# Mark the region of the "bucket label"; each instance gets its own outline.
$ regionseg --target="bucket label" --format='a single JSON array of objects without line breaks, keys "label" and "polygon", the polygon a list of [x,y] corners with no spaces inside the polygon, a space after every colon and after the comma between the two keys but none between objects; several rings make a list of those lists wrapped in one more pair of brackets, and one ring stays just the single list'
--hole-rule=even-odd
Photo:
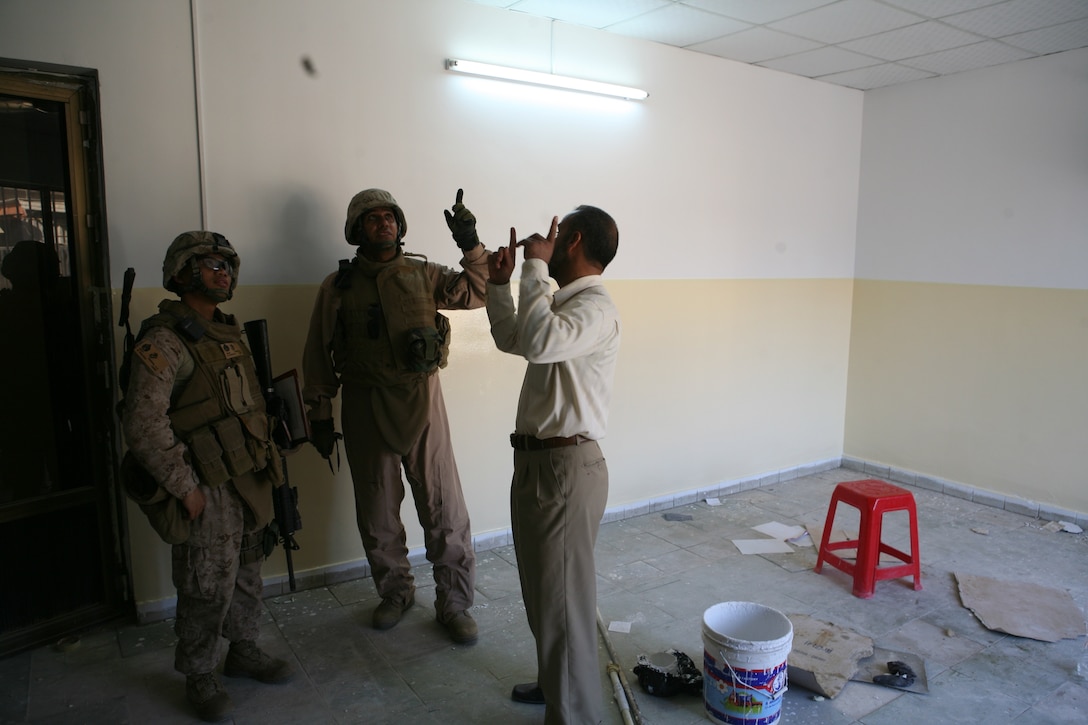
[{"label": "bucket label", "polygon": [[743,669],[739,667],[731,667],[704,649],[704,699],[707,712],[712,718],[729,725],[774,725],[779,721],[783,696],[787,688],[787,664],[785,660],[767,669]]}]

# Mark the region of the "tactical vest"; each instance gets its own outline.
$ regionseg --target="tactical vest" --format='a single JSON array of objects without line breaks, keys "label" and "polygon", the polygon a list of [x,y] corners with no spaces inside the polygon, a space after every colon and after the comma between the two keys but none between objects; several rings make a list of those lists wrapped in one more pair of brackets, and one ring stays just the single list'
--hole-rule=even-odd
[{"label": "tactical vest", "polygon": [[389,263],[361,269],[357,259],[343,263],[337,285],[340,295],[340,307],[332,345],[336,370],[343,382],[380,387],[407,386],[420,382],[447,364],[450,336],[449,320],[437,311],[432,284],[423,265],[400,257]]},{"label": "tactical vest", "polygon": [[[282,467],[279,454],[271,439],[270,426],[252,355],[242,342],[240,329],[231,316],[226,323],[201,319],[185,305],[177,303],[162,308],[161,312],[145,321],[140,334],[155,326],[165,326],[173,330],[185,345],[193,359],[195,367],[193,375],[180,391],[175,390],[169,415],[174,432],[190,451],[190,462],[204,484],[217,487],[229,480],[253,474],[254,483],[277,485],[282,479]],[[267,490],[261,495],[236,481],[238,489],[259,519],[266,508]]]}]

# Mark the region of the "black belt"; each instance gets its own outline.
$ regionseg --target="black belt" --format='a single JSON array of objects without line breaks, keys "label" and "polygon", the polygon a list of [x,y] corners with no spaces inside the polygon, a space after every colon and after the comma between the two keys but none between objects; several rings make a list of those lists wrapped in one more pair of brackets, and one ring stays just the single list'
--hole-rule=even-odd
[{"label": "black belt", "polygon": [[515,450],[526,451],[537,451],[576,445],[591,440],[579,434],[568,437],[557,437],[541,439],[530,435],[511,433],[510,438],[511,445]]}]

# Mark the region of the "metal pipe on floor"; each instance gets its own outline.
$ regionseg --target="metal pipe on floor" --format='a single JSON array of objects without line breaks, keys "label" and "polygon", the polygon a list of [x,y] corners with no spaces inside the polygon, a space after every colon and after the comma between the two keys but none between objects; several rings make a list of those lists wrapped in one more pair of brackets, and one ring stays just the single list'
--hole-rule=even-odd
[{"label": "metal pipe on floor", "polygon": [[630,707],[618,676],[620,669],[618,665],[613,662],[609,662],[607,669],[613,686],[614,698],[620,710],[621,716],[625,725],[633,725]]},{"label": "metal pipe on floor", "polygon": [[598,608],[597,613],[597,625],[610,659],[608,671],[613,682],[614,690],[618,682],[619,688],[614,695],[626,725],[642,725],[643,721],[635,699],[611,642],[609,635]]}]

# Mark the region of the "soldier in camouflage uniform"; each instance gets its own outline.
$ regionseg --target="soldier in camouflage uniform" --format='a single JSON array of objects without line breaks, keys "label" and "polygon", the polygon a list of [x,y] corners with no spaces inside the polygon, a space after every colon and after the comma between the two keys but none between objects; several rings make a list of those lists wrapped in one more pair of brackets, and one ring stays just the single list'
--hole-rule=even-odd
[{"label": "soldier in camouflage uniform", "polygon": [[445,366],[449,343],[449,322],[437,310],[479,308],[485,304],[488,253],[477,237],[474,215],[462,205],[460,189],[454,206],[444,214],[462,255],[460,271],[406,255],[401,248],[406,229],[405,214],[389,192],[369,188],[355,195],[348,206],[345,230],[347,243],[358,247],[357,255],[323,280],[316,299],[303,358],[304,396],[312,426],[311,442],[327,460],[335,447],[332,401],[343,384],[341,416],[346,454],[354,485],[358,526],[380,601],[371,623],[378,630],[391,629],[414,603],[415,586],[407,556],[406,533],[399,514],[405,494],[402,467],[412,492],[436,586],[436,617],[455,643],[472,644],[477,640],[478,626],[467,610],[473,605],[475,565],[470,523],[452,448],[449,425],[437,372]]},{"label": "soldier in camouflage uniform", "polygon": [[292,677],[294,667],[261,651],[256,644],[262,592],[263,530],[272,518],[272,487],[283,483],[280,455],[271,438],[271,427],[251,354],[241,339],[241,331],[233,316],[221,312],[217,305],[231,298],[237,282],[240,258],[223,235],[203,231],[181,233],[168,248],[163,266],[163,286],[181,299],[161,301],[158,313],[143,322],[134,352],[123,410],[123,431],[132,457],[151,477],[183,506],[189,522],[189,537],[172,549],[172,575],[177,592],[175,669],[186,675],[186,695],[204,721],[218,721],[233,711],[232,703],[215,671],[219,663],[221,636],[231,641],[223,670],[227,676],[252,678],[267,683],[281,683]]}]

